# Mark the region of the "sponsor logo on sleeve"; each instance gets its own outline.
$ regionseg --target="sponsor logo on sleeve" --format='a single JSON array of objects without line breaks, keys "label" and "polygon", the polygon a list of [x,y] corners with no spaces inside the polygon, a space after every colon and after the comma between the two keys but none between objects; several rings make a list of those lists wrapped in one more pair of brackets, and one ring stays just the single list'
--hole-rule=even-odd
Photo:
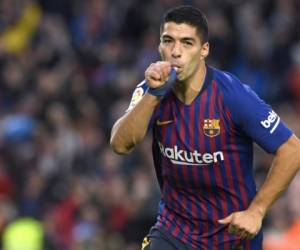
[{"label": "sponsor logo on sleeve", "polygon": [[270,134],[271,134],[275,131],[278,126],[280,122],[280,118],[273,110],[268,112],[268,116],[267,119],[264,120],[260,122],[263,127],[267,129],[270,129]]},{"label": "sponsor logo on sleeve", "polygon": [[137,87],[133,93],[131,101],[129,106],[127,110],[128,111],[132,109],[141,99],[144,93],[144,91],[142,87],[138,87],[138,89]]}]

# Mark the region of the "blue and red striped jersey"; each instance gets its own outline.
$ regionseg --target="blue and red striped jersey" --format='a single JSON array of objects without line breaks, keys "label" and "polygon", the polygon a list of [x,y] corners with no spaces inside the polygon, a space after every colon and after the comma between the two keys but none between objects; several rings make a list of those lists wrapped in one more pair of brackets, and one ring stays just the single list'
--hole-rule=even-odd
[{"label": "blue and red striped jersey", "polygon": [[[188,105],[181,102],[171,91],[164,97],[154,111],[151,121],[151,126],[153,133],[153,156],[156,173],[161,191],[161,199],[159,205],[157,220],[155,226],[184,242],[192,248],[204,250],[229,250],[238,245],[243,247],[240,249],[255,250],[262,249],[262,231],[253,240],[242,240],[237,236],[232,235],[227,232],[227,227],[219,224],[218,220],[225,217],[233,212],[247,209],[256,193],[256,187],[253,174],[253,142],[255,142],[268,152],[273,153],[293,134],[281,120],[279,116],[246,85],[242,84],[236,77],[229,73],[207,66],[207,71],[203,87],[192,103]],[[135,99],[146,91],[147,85],[145,81],[138,85],[134,93]],[[131,107],[135,105],[133,101]]]}]

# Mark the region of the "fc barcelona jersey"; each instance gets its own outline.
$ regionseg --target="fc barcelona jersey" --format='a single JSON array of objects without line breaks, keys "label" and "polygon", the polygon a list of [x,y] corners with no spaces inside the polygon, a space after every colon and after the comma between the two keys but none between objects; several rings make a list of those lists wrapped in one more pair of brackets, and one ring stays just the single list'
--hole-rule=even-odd
[{"label": "fc barcelona jersey", "polygon": [[[279,116],[246,85],[242,84],[237,78],[229,73],[207,66],[207,71],[203,87],[191,104],[187,105],[179,100],[171,90],[156,107],[149,125],[153,132],[153,142],[152,147],[154,163],[157,177],[161,191],[161,199],[159,204],[157,220],[155,226],[184,242],[193,249],[209,250],[230,249],[239,249],[255,250],[262,249],[262,231],[253,240],[242,240],[237,236],[228,234],[226,226],[219,224],[218,220],[225,217],[233,212],[247,209],[256,193],[256,187],[253,174],[253,142],[255,142],[268,152],[273,153],[293,134],[281,120]],[[138,85],[133,94],[133,100],[139,99],[136,95],[143,95],[147,90],[147,85],[145,81]],[[135,105],[133,101],[131,107]]]}]

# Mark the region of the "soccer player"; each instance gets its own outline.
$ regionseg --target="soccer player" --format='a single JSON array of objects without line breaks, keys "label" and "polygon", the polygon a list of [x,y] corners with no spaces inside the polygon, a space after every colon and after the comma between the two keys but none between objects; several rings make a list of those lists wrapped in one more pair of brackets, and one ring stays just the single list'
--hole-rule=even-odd
[{"label": "soccer player", "polygon": [[[213,68],[204,62],[209,53],[207,18],[197,9],[190,6],[179,6],[167,12],[161,26],[159,50],[162,60],[151,64],[145,71],[145,80],[137,85],[127,112],[113,125],[111,136],[111,145],[118,154],[128,154],[144,137],[148,130],[152,128],[153,138],[152,150],[155,168],[162,195],[159,205],[157,220],[143,243],[143,249],[158,250],[184,250],[188,249],[215,250],[246,249],[257,250],[262,249],[262,221],[270,206],[287,187],[300,167],[300,142],[290,129],[283,123],[278,115],[248,87],[232,74]],[[257,193],[253,176],[253,142],[255,142],[268,152],[275,155],[266,180]]]}]

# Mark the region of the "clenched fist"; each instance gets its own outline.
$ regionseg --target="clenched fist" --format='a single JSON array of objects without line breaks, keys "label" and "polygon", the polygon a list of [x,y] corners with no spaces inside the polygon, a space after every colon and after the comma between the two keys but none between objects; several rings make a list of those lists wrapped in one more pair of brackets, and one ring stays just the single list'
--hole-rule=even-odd
[{"label": "clenched fist", "polygon": [[152,88],[158,88],[164,85],[164,84],[168,79],[169,75],[171,71],[171,63],[166,61],[159,61],[155,63],[153,63],[146,69],[145,74],[145,78],[147,81],[149,87]]},{"label": "clenched fist", "polygon": [[158,61],[160,62],[153,63],[148,67],[145,73],[145,77],[147,82],[148,87],[148,93],[154,96],[158,97],[162,97],[166,95],[170,90],[175,82],[177,73],[176,72],[176,67],[172,68],[170,63],[168,62]]}]

